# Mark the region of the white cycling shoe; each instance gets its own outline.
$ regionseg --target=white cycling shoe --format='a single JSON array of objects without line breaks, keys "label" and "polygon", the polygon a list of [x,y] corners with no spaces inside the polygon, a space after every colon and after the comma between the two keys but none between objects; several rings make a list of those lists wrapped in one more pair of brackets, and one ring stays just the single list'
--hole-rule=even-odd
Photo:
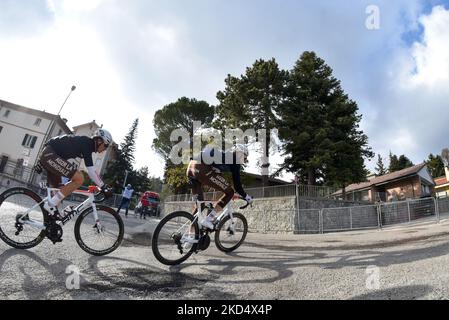
[{"label": "white cycling shoe", "polygon": [[216,229],[215,228],[215,223],[214,225],[213,220],[209,219],[209,217],[205,219],[200,223],[202,227],[212,230]]},{"label": "white cycling shoe", "polygon": [[183,243],[182,247],[186,250],[190,250],[194,243],[198,243],[197,242],[195,239],[195,234],[188,234],[183,236],[181,240]]},{"label": "white cycling shoe", "polygon": [[59,211],[57,207],[53,207],[49,205],[48,201],[45,201],[44,205],[44,209],[52,216],[56,218],[56,220],[62,220],[63,217]]}]

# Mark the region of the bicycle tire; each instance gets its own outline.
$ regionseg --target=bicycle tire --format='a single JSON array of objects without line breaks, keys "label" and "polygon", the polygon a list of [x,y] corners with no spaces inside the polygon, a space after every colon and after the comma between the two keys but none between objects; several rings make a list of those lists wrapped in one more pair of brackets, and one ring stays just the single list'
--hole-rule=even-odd
[{"label": "bicycle tire", "polygon": [[75,223],[74,231],[76,240],[81,249],[88,253],[92,255],[99,256],[106,255],[116,250],[120,245],[123,239],[124,235],[124,226],[123,221],[119,215],[115,210],[110,207],[101,205],[96,205],[97,211],[103,211],[109,214],[114,218],[118,225],[119,230],[117,238],[110,247],[102,250],[95,250],[85,243],[85,240],[83,240],[80,232],[82,221],[90,214],[94,212],[92,207],[86,209],[81,212]]},{"label": "bicycle tire", "polygon": [[[198,245],[197,243],[193,244],[189,251],[181,258],[173,260],[168,259],[164,257],[160,252],[159,247],[159,238],[160,232],[166,223],[174,219],[179,217],[183,217],[188,219],[193,222],[194,216],[190,213],[183,211],[177,211],[169,214],[162,219],[158,224],[155,229],[153,233],[152,240],[152,249],[153,253],[157,260],[163,264],[168,265],[177,265],[183,262],[189,258],[196,250]],[[198,223],[194,223],[193,225],[195,229],[195,240],[199,240],[199,230]]]},{"label": "bicycle tire", "polygon": [[[26,196],[30,199],[33,204],[30,208],[36,204],[41,203],[39,207],[42,213],[42,217],[44,225],[47,225],[48,219],[48,213],[44,210],[43,206],[42,199],[38,194],[31,190],[23,187],[16,187],[5,190],[0,196],[0,213],[4,212],[1,210],[2,206],[8,198],[17,195],[22,195]],[[46,236],[46,230],[41,230],[38,234],[33,240],[23,243],[18,242],[8,237],[0,224],[0,238],[6,243],[12,247],[19,249],[29,249],[38,245]],[[2,218],[0,215],[0,219]]]},{"label": "bicycle tire", "polygon": [[226,222],[230,219],[230,216],[228,215],[222,220],[219,222],[216,228],[215,235],[215,243],[218,249],[223,252],[231,252],[235,250],[239,247],[241,246],[245,239],[248,231],[248,226],[247,221],[244,215],[240,213],[232,213],[233,217],[241,220],[243,224],[243,235],[242,237],[237,244],[231,247],[228,247],[224,246],[220,240],[220,235],[222,231],[223,233],[223,227]]}]

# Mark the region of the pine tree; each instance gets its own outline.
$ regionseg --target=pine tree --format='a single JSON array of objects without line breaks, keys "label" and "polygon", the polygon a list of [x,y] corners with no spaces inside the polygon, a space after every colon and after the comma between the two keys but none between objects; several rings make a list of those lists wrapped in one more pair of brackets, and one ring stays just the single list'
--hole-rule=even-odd
[{"label": "pine tree", "polygon": [[137,130],[139,119],[135,119],[128,133],[125,137],[123,142],[120,145],[117,151],[117,157],[108,167],[104,175],[104,179],[106,183],[110,185],[114,188],[114,192],[121,193],[123,185],[125,182],[125,176],[126,178],[126,183],[134,183],[135,181],[136,174],[133,169],[134,157],[135,145],[135,141],[137,137]]},{"label": "pine tree", "polygon": [[430,171],[433,178],[437,178],[445,175],[444,164],[440,155],[433,156],[432,152],[429,156],[427,161],[425,161]]},{"label": "pine tree", "polygon": [[395,155],[390,151],[390,156],[389,154],[390,159],[389,170],[390,173],[397,171],[402,170],[406,168],[414,166],[413,162],[407,157],[405,155],[401,155],[398,157]]},{"label": "pine tree", "polygon": [[298,175],[302,181],[311,184],[316,184],[319,179],[324,179],[325,183],[343,187],[350,183],[363,181],[366,179],[367,171],[364,165],[364,159],[374,156],[367,144],[367,136],[358,129],[361,118],[357,113],[358,107],[356,103],[348,98],[341,87],[340,81],[333,77],[331,68],[313,52],[304,52],[289,74],[285,97],[277,110],[280,119],[278,123],[280,136],[284,144],[284,152],[286,156],[283,167],[289,171]]},{"label": "pine tree", "polygon": [[376,173],[375,175],[377,176],[381,176],[387,174],[387,172],[388,172],[386,167],[380,154],[378,154],[378,161],[377,161],[375,169]]},{"label": "pine tree", "polygon": [[[217,92],[217,97],[219,104],[216,109],[217,119],[215,122],[215,126],[222,129],[229,128],[238,128],[244,131],[249,128],[256,130],[265,129],[266,133],[265,139],[268,147],[270,145],[271,139],[270,130],[276,127],[276,120],[275,109],[280,103],[282,99],[287,72],[280,69],[274,58],[267,61],[260,59],[255,62],[252,66],[247,68],[245,74],[239,77],[234,77],[229,74],[225,81],[226,85],[224,91]],[[270,152],[269,148],[265,148],[264,153],[260,159],[263,185],[268,185],[268,175]]]}]

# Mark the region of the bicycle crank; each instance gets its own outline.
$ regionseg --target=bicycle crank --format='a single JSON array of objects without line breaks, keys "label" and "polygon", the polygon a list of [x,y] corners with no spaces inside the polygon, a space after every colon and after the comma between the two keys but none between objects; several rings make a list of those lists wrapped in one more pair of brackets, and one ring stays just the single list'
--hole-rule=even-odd
[{"label": "bicycle crank", "polygon": [[204,234],[200,239],[198,243],[198,249],[202,251],[205,251],[210,246],[211,240],[209,235],[208,234]]},{"label": "bicycle crank", "polygon": [[63,231],[62,227],[54,222],[53,222],[49,224],[46,229],[47,237],[55,244],[58,242],[62,242],[62,239]]},{"label": "bicycle crank", "polygon": [[15,225],[15,227],[17,231],[16,230],[15,234],[17,237],[20,233],[21,232],[23,231],[23,224],[22,224],[18,222],[16,222]]},{"label": "bicycle crank", "polygon": [[180,254],[183,254],[183,249],[181,241],[182,237],[182,236],[178,231],[177,233],[173,233],[171,236],[171,238],[177,246],[177,247],[180,252]]},{"label": "bicycle crank", "polygon": [[22,214],[17,214],[16,217],[16,221],[15,226],[16,230],[15,235],[17,236],[22,232],[24,228],[23,227],[23,223],[20,221],[29,221],[29,217],[28,215],[22,216]]}]

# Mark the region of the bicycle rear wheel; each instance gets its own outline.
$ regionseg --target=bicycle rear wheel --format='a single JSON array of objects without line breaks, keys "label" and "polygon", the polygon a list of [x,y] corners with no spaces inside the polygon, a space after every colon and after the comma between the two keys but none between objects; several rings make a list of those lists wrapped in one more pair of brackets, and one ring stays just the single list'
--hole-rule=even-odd
[{"label": "bicycle rear wheel", "polygon": [[122,219],[112,208],[106,206],[98,205],[96,207],[98,217],[98,221],[95,220],[92,207],[88,208],[82,212],[76,221],[74,230],[75,234],[75,238],[79,246],[85,251],[90,254],[98,256],[109,254],[118,248],[123,240],[124,232],[124,227]]},{"label": "bicycle rear wheel", "polygon": [[229,215],[219,222],[216,229],[215,236],[215,242],[218,249],[224,252],[230,252],[235,250],[242,244],[246,237],[248,231],[247,220],[242,214],[238,213],[233,213],[233,217],[232,221]]},{"label": "bicycle rear wheel", "polygon": [[193,242],[199,240],[199,228],[197,222],[194,223],[194,216],[188,212],[178,211],[170,214],[163,218],[157,226],[154,231],[152,239],[152,251],[158,261],[166,265],[176,265],[181,263],[190,257],[190,256],[197,248],[198,244]]},{"label": "bicycle rear wheel", "polygon": [[[38,228],[39,225],[43,227],[47,224],[47,213],[40,204],[42,200],[40,196],[27,188],[17,187],[11,188],[3,192],[0,196],[0,238],[9,245],[15,248],[22,249],[29,249],[39,244],[46,237],[46,232],[44,228]],[[23,224],[16,219],[29,210],[27,215],[22,218]],[[31,222],[36,226],[30,226]]]}]

